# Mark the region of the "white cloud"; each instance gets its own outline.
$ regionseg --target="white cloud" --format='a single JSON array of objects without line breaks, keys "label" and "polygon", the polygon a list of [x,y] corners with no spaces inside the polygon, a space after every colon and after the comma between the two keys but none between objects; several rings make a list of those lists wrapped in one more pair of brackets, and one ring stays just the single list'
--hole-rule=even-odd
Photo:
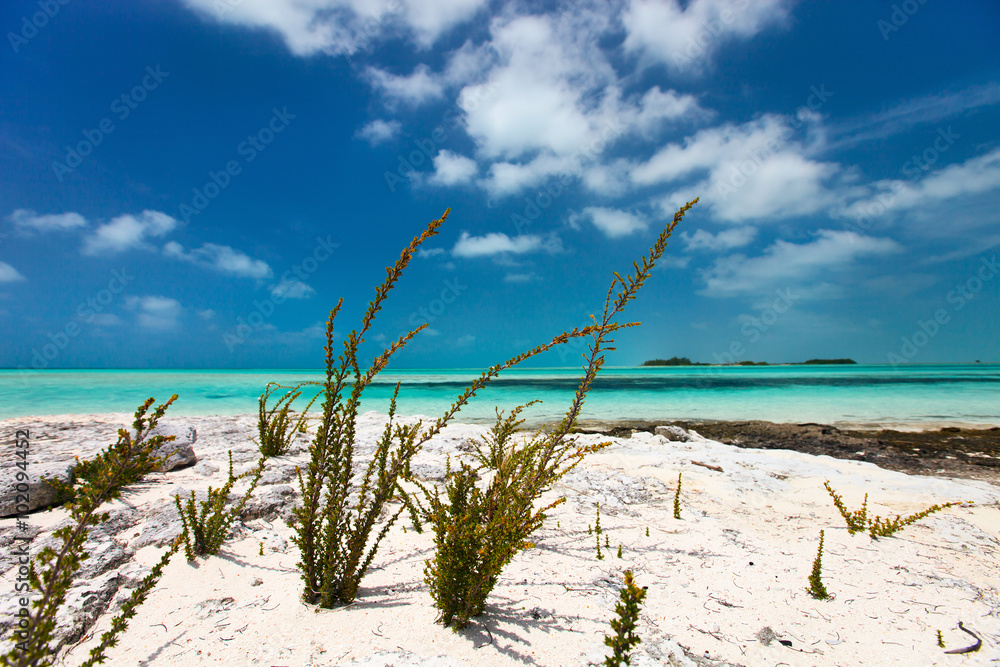
[{"label": "white cloud", "polygon": [[25,281],[27,279],[12,266],[0,260],[0,283],[15,282]]},{"label": "white cloud", "polygon": [[582,213],[593,225],[610,238],[618,238],[626,236],[638,231],[643,231],[648,227],[645,220],[630,212],[615,209],[600,207],[586,207]]},{"label": "white cloud", "polygon": [[367,141],[372,145],[376,145],[390,141],[394,139],[400,134],[402,126],[400,122],[396,120],[389,120],[377,119],[368,123],[357,132],[357,136]]},{"label": "white cloud", "polygon": [[197,311],[198,316],[207,321],[214,319],[216,314],[214,310],[210,309],[205,309]]},{"label": "white cloud", "polygon": [[262,260],[255,260],[243,253],[228,246],[211,243],[205,243],[200,248],[185,252],[183,246],[176,242],[168,242],[163,249],[165,255],[215,270],[221,273],[242,277],[262,279],[272,276],[272,271],[268,264]]},{"label": "white cloud", "polygon": [[815,240],[800,244],[779,240],[765,250],[763,255],[754,258],[739,254],[717,259],[711,267],[701,272],[706,287],[699,293],[709,296],[723,297],[757,293],[774,288],[792,288],[838,270],[849,268],[861,258],[888,254],[902,250],[898,243],[890,239],[865,236],[849,231],[819,230]]},{"label": "white cloud", "polygon": [[428,258],[444,254],[446,251],[442,248],[419,248],[417,251],[417,256],[421,258]]},{"label": "white cloud", "polygon": [[208,18],[230,24],[269,29],[282,37],[291,53],[306,57],[320,52],[336,55],[351,55],[368,48],[384,35],[393,36],[403,31],[421,46],[430,46],[442,35],[471,18],[486,4],[486,0],[367,0],[183,0],[187,6]]},{"label": "white cloud", "polygon": [[874,191],[870,197],[856,201],[844,209],[842,215],[853,218],[864,217],[874,211],[904,211],[946,202],[958,198],[1000,189],[1000,149],[995,149],[989,153],[970,159],[963,163],[953,164],[928,174],[918,181],[885,180],[874,183],[870,189]]},{"label": "white cloud", "polygon": [[782,22],[787,17],[787,0],[691,0],[682,7],[679,0],[630,0],[622,18],[627,34],[624,46],[627,51],[640,54],[649,61],[663,63],[677,70],[700,71],[709,62],[714,51],[727,39],[752,37],[770,24]]},{"label": "white cloud", "polygon": [[477,166],[474,160],[447,150],[441,150],[433,159],[435,171],[428,181],[437,185],[450,186],[469,182],[476,175]]},{"label": "white cloud", "polygon": [[391,102],[401,102],[408,105],[416,106],[433,99],[441,98],[444,93],[444,84],[440,79],[432,74],[426,65],[420,63],[410,75],[397,75],[375,68],[368,68],[367,76],[373,87],[380,91]]},{"label": "white cloud", "polygon": [[176,327],[183,309],[178,301],[171,298],[159,296],[149,296],[137,297],[133,296],[126,299],[126,306],[138,312],[137,322],[141,327],[152,330],[168,330]]},{"label": "white cloud", "polygon": [[121,252],[133,249],[154,249],[146,240],[151,237],[160,237],[174,230],[178,223],[174,218],[162,212],[150,210],[145,210],[137,216],[129,214],[121,215],[98,227],[84,239],[83,255],[100,255]]},{"label": "white cloud", "polygon": [[838,164],[815,161],[805,156],[806,150],[791,138],[793,129],[788,118],[774,115],[767,115],[739,126],[730,124],[699,131],[681,144],[672,143],[662,148],[648,160],[632,169],[632,180],[639,185],[654,185],[698,178],[702,180],[668,196],[662,203],[665,212],[673,213],[679,199],[688,200],[696,193],[720,220],[731,221],[762,219],[777,219],[814,213],[832,205],[838,198],[825,184],[843,171]]},{"label": "white cloud", "polygon": [[270,292],[274,297],[289,299],[304,299],[309,298],[316,293],[312,287],[300,280],[288,278],[284,278],[278,284],[271,288]]},{"label": "white cloud", "polygon": [[27,209],[17,209],[7,218],[22,232],[39,232],[62,231],[81,228],[87,225],[86,219],[80,214],[73,212],[58,214],[38,215],[35,211]]},{"label": "white cloud", "polygon": [[553,238],[547,240],[537,235],[522,235],[510,237],[503,233],[489,233],[483,236],[472,236],[463,230],[452,251],[453,256],[466,258],[495,255],[505,253],[522,254],[540,251],[555,252],[559,250],[560,246],[557,239]]},{"label": "white cloud", "polygon": [[753,227],[737,227],[713,234],[702,229],[698,229],[693,235],[683,231],[680,236],[686,244],[688,250],[706,250],[710,251],[725,250],[746,246],[751,243],[756,236],[758,230]]}]

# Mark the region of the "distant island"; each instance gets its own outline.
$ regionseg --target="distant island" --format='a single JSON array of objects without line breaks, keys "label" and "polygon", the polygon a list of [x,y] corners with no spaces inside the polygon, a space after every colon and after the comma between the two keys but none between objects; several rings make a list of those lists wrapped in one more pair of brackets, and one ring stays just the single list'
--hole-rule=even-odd
[{"label": "distant island", "polygon": [[[642,366],[709,366],[713,365],[764,366],[772,365],[767,362],[741,361],[734,364],[712,364],[700,362],[692,362],[688,357],[679,357],[675,356],[668,359],[658,359],[648,360],[642,363]],[[856,364],[857,362],[852,359],[846,358],[841,359],[811,359],[804,362],[796,362],[782,365],[837,365]]]}]

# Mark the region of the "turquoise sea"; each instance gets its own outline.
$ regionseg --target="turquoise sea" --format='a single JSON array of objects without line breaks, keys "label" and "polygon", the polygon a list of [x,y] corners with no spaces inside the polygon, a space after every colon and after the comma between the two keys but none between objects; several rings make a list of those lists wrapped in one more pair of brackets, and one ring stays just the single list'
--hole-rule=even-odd
[{"label": "turquoise sea", "polygon": [[[657,420],[758,419],[790,423],[814,422],[848,426],[927,427],[949,424],[1000,425],[1000,364],[887,366],[871,365],[739,367],[604,367],[587,398],[582,418],[598,420],[640,419]],[[179,396],[169,415],[225,415],[257,412],[257,398],[269,380],[289,384],[322,378],[321,372],[308,370],[56,370],[36,371],[0,370],[0,418],[35,415],[131,412],[150,395],[161,401],[176,392]],[[543,401],[525,413],[530,424],[555,420],[567,409],[581,370],[561,369],[516,369],[506,372],[459,413],[458,421],[475,422],[492,421],[496,405],[505,410],[534,399]],[[385,370],[367,392],[361,409],[386,412],[395,382],[401,382],[397,413],[439,416],[481,371],[477,369]]]}]

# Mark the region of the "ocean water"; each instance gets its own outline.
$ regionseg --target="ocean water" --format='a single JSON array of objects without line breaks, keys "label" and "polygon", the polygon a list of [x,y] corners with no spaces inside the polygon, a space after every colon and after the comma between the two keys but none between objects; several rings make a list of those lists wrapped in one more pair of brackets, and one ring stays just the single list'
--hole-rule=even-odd
[{"label": "ocean water", "polygon": [[[846,426],[914,428],[951,424],[1000,425],[1000,365],[979,365],[706,367],[604,368],[589,392],[581,418],[589,420],[735,420],[758,419],[791,423],[814,422]],[[299,370],[56,370],[36,371],[0,370],[0,419],[19,416],[119,412],[131,413],[150,395],[160,402],[176,392],[179,396],[168,415],[218,415],[256,413],[258,397],[269,381],[291,384],[322,379],[321,371]],[[513,369],[504,373],[460,412],[457,420],[476,423],[493,421],[496,407],[506,410],[534,399],[542,400],[524,413],[529,425],[558,420],[570,404],[581,370],[563,369]],[[440,416],[480,371],[476,369],[386,370],[366,392],[361,409],[386,412],[396,382],[401,383],[397,409],[398,414]],[[306,386],[303,399],[318,391]]]}]

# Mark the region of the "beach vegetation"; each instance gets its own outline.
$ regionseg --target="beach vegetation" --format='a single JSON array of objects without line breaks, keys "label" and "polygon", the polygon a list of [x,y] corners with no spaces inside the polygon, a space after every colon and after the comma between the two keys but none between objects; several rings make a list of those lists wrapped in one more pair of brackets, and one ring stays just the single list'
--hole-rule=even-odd
[{"label": "beach vegetation", "polygon": [[[534,402],[514,408],[506,418],[500,409],[488,436],[474,443],[473,466],[463,461],[458,468],[447,470],[444,499],[436,487],[433,492],[421,486],[427,506],[422,515],[434,526],[436,551],[424,570],[435,607],[440,611],[439,621],[456,629],[464,627],[471,617],[479,615],[503,568],[521,551],[533,546],[528,537],[545,522],[546,513],[565,500],[560,498],[540,508],[535,503],[587,455],[606,447],[609,443],[582,446],[567,438],[575,425],[593,381],[604,364],[606,351],[614,350],[612,333],[638,323],[617,323],[618,316],[639,291],[666,248],[668,237],[697,199],[678,210],[672,222],[661,231],[655,243],[625,277],[615,271],[600,317],[591,316],[595,326],[588,334],[590,341],[584,372],[566,414],[557,426],[542,429],[532,437],[519,435],[520,413]],[[601,560],[599,506],[595,527],[599,560]],[[483,489],[476,484],[479,479],[487,480]],[[605,546],[610,550],[610,542],[605,534]]]},{"label": "beach vegetation", "polygon": [[606,667],[620,667],[620,665],[630,665],[632,650],[642,642],[636,632],[641,605],[647,593],[646,587],[640,588],[634,582],[633,573],[627,569],[624,573],[624,586],[620,592],[620,599],[615,608],[616,617],[609,622],[614,633],[605,637],[604,643],[612,649],[612,655],[607,656],[604,663]]},{"label": "beach vegetation", "polygon": [[827,479],[824,485],[832,499],[834,504],[845,521],[849,534],[866,531],[868,527],[867,507],[868,495],[866,492],[861,508],[852,512],[847,509],[840,495],[835,492]]},{"label": "beach vegetation", "polygon": [[[320,394],[315,395],[297,417],[290,416],[291,407],[303,392],[298,388],[285,387],[270,381],[259,398],[258,437],[257,443],[262,456],[266,458],[281,456],[287,453],[292,442],[299,433],[306,433],[306,423],[308,411]],[[275,389],[289,389],[269,409],[267,404]]]},{"label": "beach vegetation", "polygon": [[822,556],[824,541],[824,531],[821,529],[819,544],[817,554],[813,562],[811,574],[808,577],[809,585],[808,591],[813,598],[820,600],[824,600],[830,597],[822,581]]},{"label": "beach vegetation", "polygon": [[680,520],[681,518],[680,496],[682,484],[682,473],[679,473],[677,487],[675,493],[673,504],[673,515],[676,520]]},{"label": "beach vegetation", "polygon": [[[233,471],[232,453],[230,450],[227,482],[219,490],[209,486],[206,499],[197,504],[194,490],[182,507],[180,494],[174,496],[174,500],[183,525],[182,535],[187,559],[191,561],[202,555],[216,555],[229,535],[233,521],[240,516],[245,506],[256,487],[264,470],[266,458],[259,459],[257,466],[237,476]],[[227,507],[233,487],[238,481],[251,477],[250,485],[240,499],[232,507]]]},{"label": "beach vegetation", "polygon": [[951,502],[941,505],[936,504],[926,509],[908,516],[904,517],[897,515],[892,519],[883,519],[877,515],[871,522],[869,529],[869,534],[872,539],[877,539],[880,537],[888,537],[901,530],[907,526],[935,512],[960,504],[959,502]]},{"label": "beach vegetation", "polygon": [[911,524],[935,512],[954,506],[962,504],[961,502],[950,502],[943,504],[935,504],[924,510],[905,517],[897,515],[892,519],[886,518],[876,515],[873,519],[869,518],[867,507],[868,496],[866,493],[861,508],[852,512],[847,509],[840,495],[836,493],[827,480],[824,485],[838,510],[846,522],[849,534],[867,531],[872,539],[890,536]]},{"label": "beach vegetation", "polygon": [[[54,644],[57,614],[83,562],[89,558],[85,545],[90,528],[108,520],[108,513],[98,513],[99,506],[120,497],[123,489],[138,482],[157,468],[161,459],[155,456],[156,450],[175,436],[150,435],[164,413],[178,396],[174,395],[147,415],[154,399],[150,398],[136,409],[131,429],[119,428],[117,441],[92,459],[79,462],[73,480],[68,484],[51,480],[66,501],[64,507],[69,513],[72,522],[52,532],[58,545],[44,547],[29,564],[28,583],[37,596],[13,633],[14,647],[0,658],[0,665],[21,667],[53,665],[62,644]],[[135,589],[112,620],[110,629],[104,633],[83,664],[87,667],[104,661],[106,650],[116,645],[117,639],[160,578],[162,569],[181,545],[179,537]]]},{"label": "beach vegetation", "polygon": [[[421,244],[436,234],[449,214],[448,209],[440,219],[433,221],[403,249],[394,265],[386,268],[386,274],[362,318],[360,328],[353,330],[342,340],[339,355],[335,355],[334,324],[344,300],[339,300],[326,320],[325,379],[322,384],[322,407],[316,432],[309,449],[308,465],[297,470],[302,502],[294,511],[294,542],[299,550],[304,602],[328,609],[352,602],[382,540],[404,511],[408,510],[416,528],[421,529],[419,510],[404,482],[411,481],[410,462],[428,440],[435,436],[479,390],[488,385],[500,372],[576,337],[589,336],[601,328],[596,325],[561,333],[551,340],[484,371],[459,396],[445,413],[427,428],[420,422],[410,425],[396,424],[395,411],[400,384],[393,391],[387,423],[363,471],[355,470],[355,445],[356,425],[362,394],[393,356],[428,324],[423,324],[402,335],[376,355],[367,370],[362,370],[359,353],[380,309]],[[464,493],[465,480],[455,477],[459,494]],[[389,512],[389,505],[397,501],[400,507]]]}]

